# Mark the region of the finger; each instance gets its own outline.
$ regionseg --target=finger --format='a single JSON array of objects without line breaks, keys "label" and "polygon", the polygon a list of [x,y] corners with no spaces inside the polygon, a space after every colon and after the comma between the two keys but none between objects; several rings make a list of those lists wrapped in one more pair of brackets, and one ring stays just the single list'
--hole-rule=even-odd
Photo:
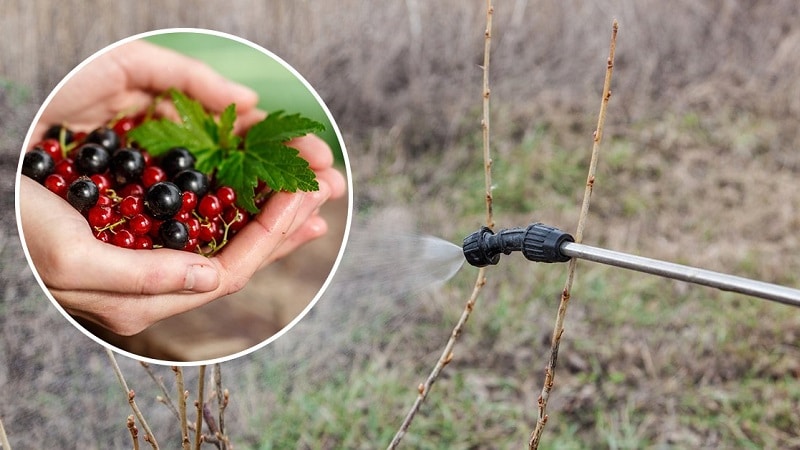
[{"label": "finger", "polygon": [[287,145],[299,151],[299,156],[308,161],[311,169],[316,170],[331,167],[333,163],[333,155],[331,150],[327,143],[321,138],[313,134],[307,134],[307,135],[290,140]]},{"label": "finger", "polygon": [[320,183],[320,190],[315,192],[304,192],[290,193],[280,192],[272,196],[259,215],[245,226],[214,260],[223,267],[227,293],[235,292],[242,288],[257,269],[275,252],[279,245],[298,229],[328,199],[330,192],[329,187],[324,183]]},{"label": "finger", "polygon": [[[36,268],[46,285],[50,288],[87,290],[141,294],[154,294],[187,290],[206,291],[217,289],[219,276],[212,263],[205,257],[187,252],[165,249],[142,251],[121,248],[96,240],[88,223],[74,208],[42,186],[24,177],[20,182],[20,217],[25,243]],[[52,227],[54,223],[60,224],[57,228]]]},{"label": "finger", "polygon": [[75,289],[116,293],[154,295],[187,291],[198,292],[214,291],[219,285],[219,272],[205,257],[192,253],[166,249],[145,251],[126,249],[107,244],[91,237],[68,252],[63,252],[51,258],[49,273],[49,286],[62,289]]},{"label": "finger", "polygon": [[261,267],[262,268],[269,264],[289,255],[305,244],[321,237],[327,233],[328,229],[328,225],[325,219],[318,215],[314,215],[307,220],[302,226],[284,240],[278,246]]},{"label": "finger", "polygon": [[166,318],[192,310],[218,298],[214,293],[192,294],[142,295],[75,290],[60,290],[56,289],[51,292],[60,305],[71,315],[82,318],[97,324],[119,335],[130,336],[140,332],[157,322]]},{"label": "finger", "polygon": [[238,112],[254,109],[258,101],[258,95],[254,90],[225,78],[204,63],[173,51],[142,41],[134,41],[114,51],[113,56],[115,60],[125,71],[131,84],[136,87],[155,92],[163,92],[171,88],[175,88],[194,98],[213,111],[221,113],[230,103],[235,103]]},{"label": "finger", "polygon": [[329,187],[331,192],[330,197],[331,199],[340,198],[346,192],[347,184],[345,177],[339,170],[330,167],[317,171],[317,180],[326,183]]}]

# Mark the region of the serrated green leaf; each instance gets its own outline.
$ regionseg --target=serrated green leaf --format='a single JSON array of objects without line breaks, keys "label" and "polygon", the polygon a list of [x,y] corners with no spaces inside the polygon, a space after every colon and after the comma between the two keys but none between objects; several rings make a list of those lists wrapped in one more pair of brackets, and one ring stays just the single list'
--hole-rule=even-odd
[{"label": "serrated green leaf", "polygon": [[311,169],[307,161],[300,157],[298,151],[285,145],[285,141],[311,133],[324,131],[325,127],[320,123],[297,114],[285,115],[282,111],[274,112],[249,130],[244,140],[244,150],[238,149],[243,139],[233,133],[236,116],[235,104],[229,105],[216,121],[198,102],[172,88],[170,94],[181,121],[177,123],[164,119],[149,121],[130,131],[129,136],[156,157],[176,146],[187,147],[196,157],[195,168],[204,173],[215,176],[217,185],[228,185],[237,192],[237,204],[252,213],[257,213],[254,190],[261,180],[275,191],[312,191],[320,189],[315,174]]},{"label": "serrated green leaf", "polygon": [[219,122],[217,128],[219,146],[225,149],[236,149],[240,139],[233,133],[234,123],[237,117],[236,112],[235,104],[230,104],[223,112],[220,116]]},{"label": "serrated green leaf", "polygon": [[256,213],[259,211],[254,202],[254,189],[258,184],[258,178],[253,169],[252,165],[247,162],[247,153],[240,151],[232,151],[227,156],[220,164],[217,170],[217,178],[218,184],[228,186],[234,189],[237,194],[237,204],[252,213]]},{"label": "serrated green leaf", "polygon": [[284,142],[296,137],[304,136],[309,133],[314,133],[324,131],[325,127],[320,123],[302,116],[300,114],[284,115],[283,111],[278,111],[269,114],[264,120],[255,125],[249,130],[245,139],[245,149],[266,144]]},{"label": "serrated green leaf", "polygon": [[128,137],[136,142],[142,147],[146,149],[154,156],[158,156],[172,148],[178,146],[182,146],[194,151],[213,146],[213,144],[202,136],[198,137],[195,133],[187,130],[180,124],[165,119],[148,121],[133,129],[128,133]]},{"label": "serrated green leaf", "polygon": [[248,161],[252,166],[260,179],[264,181],[271,189],[278,191],[296,192],[297,190],[306,191],[315,191],[319,189],[315,173],[311,170],[307,161],[300,157],[297,150],[280,143],[269,143],[258,146],[251,147],[245,152]]},{"label": "serrated green leaf", "polygon": [[197,139],[206,142],[201,148],[207,148],[213,146],[217,141],[217,125],[211,116],[206,112],[201,103],[191,99],[176,89],[171,89],[170,93],[172,97],[173,103],[180,117],[183,128],[192,133],[196,134]]},{"label": "serrated green leaf", "polygon": [[192,152],[196,159],[195,165],[195,169],[208,175],[212,174],[222,163],[225,159],[225,155],[222,149],[217,147],[213,148],[200,151],[196,151]]}]

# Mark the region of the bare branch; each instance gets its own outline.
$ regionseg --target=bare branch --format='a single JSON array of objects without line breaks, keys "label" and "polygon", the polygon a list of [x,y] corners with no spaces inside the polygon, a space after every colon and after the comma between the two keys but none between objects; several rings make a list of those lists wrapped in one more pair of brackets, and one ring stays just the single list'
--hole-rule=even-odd
[{"label": "bare branch", "polygon": [[123,388],[128,399],[128,402],[135,415],[145,432],[144,440],[149,443],[154,450],[158,450],[159,447],[157,441],[138,406],[135,401],[135,392],[129,388],[113,353],[110,349],[106,348],[105,350],[120,384]]},{"label": "bare branch", "polygon": [[[453,348],[470,316],[482,287],[486,284],[485,268],[481,268],[478,272],[473,290],[457,323],[452,331],[443,351],[436,364],[424,383],[420,384],[417,389],[418,394],[416,399],[397,432],[390,443],[388,449],[396,449],[400,442],[407,432],[413,420],[441,372],[454,358]],[[483,87],[482,94],[483,116],[481,122],[483,141],[483,153],[485,184],[486,224],[490,229],[494,227],[493,211],[492,182],[491,173],[492,161],[490,153],[490,103],[489,74],[492,26],[492,20],[494,9],[491,0],[486,0],[486,27],[484,35]]]},{"label": "bare branch", "polygon": [[195,401],[196,412],[197,414],[195,426],[195,432],[194,449],[199,450],[201,445],[202,428],[203,418],[203,403],[206,365],[200,365],[199,370],[198,389],[197,398]]},{"label": "bare branch", "polygon": [[140,362],[140,364],[145,370],[150,377],[159,388],[164,395],[157,397],[158,401],[167,406],[173,413],[177,419],[181,419],[176,406],[172,400],[169,392],[163,381],[162,377],[156,375],[149,364],[145,362]]},{"label": "bare branch", "polygon": [[126,425],[129,432],[131,436],[133,446],[133,450],[139,450],[138,429],[135,424],[135,420],[133,415],[129,415],[127,419]]},{"label": "bare branch", "polygon": [[[577,263],[577,259],[573,259],[569,262],[567,279],[561,297],[551,341],[551,353],[545,372],[545,378],[542,391],[537,401],[538,415],[536,426],[531,434],[529,442],[529,449],[534,450],[538,448],[542,433],[547,421],[546,406],[553,386],[560,342],[564,330],[563,326],[569,301]],[[611,93],[610,86],[614,60],[618,23],[614,20],[612,28],[611,40],[603,92],[597,126],[593,136],[593,145],[588,175],[575,238],[576,243],[582,242],[589,207],[595,181],[596,168],[607,108]]]},{"label": "bare branch", "polygon": [[190,450],[190,442],[188,434],[186,403],[186,399],[188,393],[185,389],[183,372],[180,366],[172,366],[172,369],[175,374],[178,394],[178,401],[179,421],[181,425],[182,447],[185,450]]},{"label": "bare branch", "polygon": [[7,437],[3,424],[2,420],[0,420],[0,447],[1,445],[3,450],[10,450],[11,448],[10,444]]}]

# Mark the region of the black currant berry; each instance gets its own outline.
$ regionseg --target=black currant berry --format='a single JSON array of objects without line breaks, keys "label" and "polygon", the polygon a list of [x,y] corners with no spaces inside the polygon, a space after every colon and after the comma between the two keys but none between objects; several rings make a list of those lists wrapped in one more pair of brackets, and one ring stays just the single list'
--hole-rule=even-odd
[{"label": "black currant berry", "polygon": [[180,171],[194,168],[195,161],[195,157],[190,153],[188,149],[181,147],[176,147],[169,150],[163,157],[160,165],[170,179]]},{"label": "black currant berry", "polygon": [[130,148],[121,148],[113,153],[109,166],[112,176],[118,185],[124,185],[138,180],[142,175],[145,165],[145,161],[140,151]]},{"label": "black currant berry", "polygon": [[206,195],[209,189],[209,181],[206,175],[194,169],[186,169],[176,174],[172,181],[183,191],[190,191],[196,194],[197,198],[199,199]]},{"label": "black currant berry", "polygon": [[35,149],[23,155],[22,174],[31,178],[39,183],[43,183],[46,177],[54,172],[55,164],[51,156],[42,150],[40,149]]},{"label": "black currant berry", "polygon": [[76,209],[82,212],[92,207],[97,203],[99,196],[99,191],[96,184],[89,178],[85,177],[81,177],[71,183],[67,191],[67,201]]},{"label": "black currant berry", "polygon": [[172,249],[181,250],[185,248],[189,239],[188,227],[183,223],[174,219],[170,219],[163,222],[159,228],[159,236],[164,247]]},{"label": "black currant berry", "polygon": [[68,144],[72,142],[74,135],[72,131],[62,124],[56,124],[48,128],[45,133],[43,139],[54,139],[60,141],[62,129],[64,133],[64,144]]},{"label": "black currant berry", "polygon": [[173,182],[159,182],[154,184],[146,191],[144,199],[144,204],[146,212],[156,219],[163,220],[170,219],[181,209],[182,203],[182,192]]},{"label": "black currant berry", "polygon": [[110,152],[112,152],[120,147],[121,143],[119,137],[113,129],[103,126],[94,130],[87,135],[85,142],[98,144]]},{"label": "black currant berry", "polygon": [[109,151],[104,147],[96,143],[86,143],[78,148],[75,158],[75,166],[79,173],[88,176],[104,172],[106,171],[110,162],[111,158]]}]

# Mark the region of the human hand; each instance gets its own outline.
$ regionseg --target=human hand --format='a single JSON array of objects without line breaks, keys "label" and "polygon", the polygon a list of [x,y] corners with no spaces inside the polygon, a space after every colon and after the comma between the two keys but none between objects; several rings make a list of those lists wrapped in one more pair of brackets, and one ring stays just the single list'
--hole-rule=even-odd
[{"label": "human hand", "polygon": [[[318,213],[320,206],[329,198],[341,197],[346,189],[343,175],[332,167],[333,157],[328,145],[316,136],[311,135],[291,141],[316,174],[320,187],[318,192],[274,194],[259,213],[214,257],[208,258],[192,253],[163,249],[139,251],[120,248],[97,241],[85,219],[62,199],[26,177],[21,177],[19,188],[21,225],[30,257],[43,283],[68,313],[89,320],[121,335],[136,334],[159,320],[193,309],[242,288],[255,271],[325,233],[328,226]],[[145,43],[132,42],[107,54],[88,65],[65,84],[43,113],[32,137],[34,143],[48,126],[68,120],[71,128],[90,130],[123,112],[145,107],[163,88],[176,87],[195,97],[213,112],[235,102],[240,113],[239,127],[245,129],[265,115],[254,107],[258,98],[249,89],[234,85],[194,60],[180,61],[180,70],[173,74],[158,61],[148,77],[146,67],[136,67],[137,75],[126,71],[135,64],[125,61],[126,54],[117,54],[116,50],[127,49],[145,66],[156,59],[142,56],[149,50],[162,55],[164,50]],[[231,86],[214,89],[207,84],[215,80]],[[172,82],[159,78],[164,74],[177,76]],[[173,62],[184,57],[170,53]],[[185,64],[200,64],[190,71]]]},{"label": "human hand", "polygon": [[[171,88],[175,88],[200,102],[210,111],[220,113],[231,103],[236,103],[237,115],[237,130],[245,129],[265,116],[264,112],[257,109],[258,96],[256,92],[247,87],[228,80],[200,61],[141,40],[136,40],[117,47],[101,55],[82,68],[65,83],[44,111],[34,130],[32,142],[39,141],[49,126],[69,120],[69,127],[76,131],[89,131],[121,113],[134,113],[145,110],[157,96]],[[160,102],[156,111],[160,115],[176,119],[174,108],[169,102]]]},{"label": "human hand", "polygon": [[318,214],[319,208],[328,198],[342,196],[346,189],[344,177],[332,167],[332,156],[326,143],[315,136],[306,136],[291,143],[309,163],[319,182],[320,190],[315,192],[277,193],[269,199],[259,214],[243,228],[216,256],[209,258],[193,253],[168,249],[142,250],[125,249],[104,243],[96,239],[84,217],[62,199],[27,177],[21,177],[19,188],[21,221],[25,243],[38,274],[53,296],[68,313],[92,321],[120,335],[132,335],[163,319],[195,308],[241,289],[256,270],[290,253],[303,244],[324,234],[328,225]]}]

